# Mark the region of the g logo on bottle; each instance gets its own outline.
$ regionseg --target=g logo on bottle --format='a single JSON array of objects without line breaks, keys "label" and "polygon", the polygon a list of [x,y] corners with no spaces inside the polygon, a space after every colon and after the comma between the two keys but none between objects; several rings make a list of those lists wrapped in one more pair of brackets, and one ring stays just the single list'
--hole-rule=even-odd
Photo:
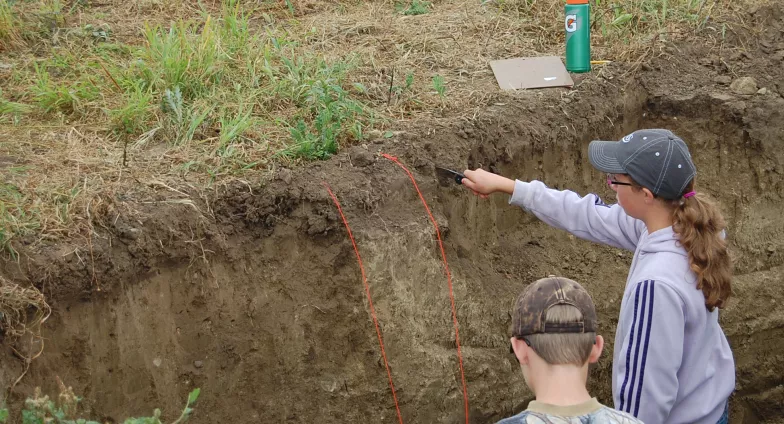
[{"label": "g logo on bottle", "polygon": [[575,15],[567,15],[565,19],[565,28],[567,32],[571,33],[576,31],[577,29],[577,16]]}]

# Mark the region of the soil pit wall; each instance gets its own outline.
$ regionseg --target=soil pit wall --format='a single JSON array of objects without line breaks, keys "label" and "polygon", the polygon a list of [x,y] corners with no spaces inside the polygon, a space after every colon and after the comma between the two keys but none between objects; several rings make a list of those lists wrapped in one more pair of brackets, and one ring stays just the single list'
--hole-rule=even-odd
[{"label": "soil pit wall", "polygon": [[[454,279],[456,303],[473,423],[492,422],[523,409],[531,396],[507,347],[510,304],[525,285],[547,274],[562,274],[584,283],[598,304],[601,333],[611,342],[631,253],[591,244],[546,226],[521,210],[509,207],[502,195],[483,201],[456,187],[440,187],[433,176],[432,156],[452,166],[479,166],[522,179],[541,179],[553,187],[598,193],[611,201],[610,191],[586,160],[587,143],[593,138],[618,137],[638,127],[669,127],[688,141],[699,169],[698,188],[720,200],[729,224],[728,232],[736,261],[735,298],[721,319],[736,356],[738,385],[732,408],[734,422],[776,422],[782,417],[784,361],[784,315],[777,306],[784,300],[782,269],[784,258],[784,219],[782,215],[782,98],[753,102],[707,94],[679,97],[648,96],[639,90],[610,93],[589,88],[584,104],[593,113],[570,119],[571,108],[552,108],[536,118],[530,108],[490,110],[496,118],[439,133],[430,141],[412,135],[353,149],[329,162],[282,174],[274,183],[255,192],[240,184],[213,205],[217,219],[190,260],[164,251],[141,265],[138,259],[161,243],[161,236],[144,227],[134,229],[143,235],[126,238],[127,250],[112,266],[132,271],[136,276],[109,283],[105,294],[90,301],[62,302],[47,327],[46,348],[15,392],[18,400],[37,386],[56,394],[55,374],[81,394],[94,414],[109,420],[147,413],[151,405],[160,405],[168,418],[175,415],[192,387],[203,388],[194,422],[394,422],[395,412],[353,250],[334,207],[320,181],[328,181],[343,204],[362,253],[405,423],[462,423],[462,398],[447,286],[432,227],[405,173],[375,152],[404,153],[400,159],[412,168],[441,228]],[[590,390],[611,405],[610,384],[612,343],[592,372]],[[195,218],[186,207],[153,221],[160,229]],[[11,382],[19,373],[9,358],[0,377]]]}]

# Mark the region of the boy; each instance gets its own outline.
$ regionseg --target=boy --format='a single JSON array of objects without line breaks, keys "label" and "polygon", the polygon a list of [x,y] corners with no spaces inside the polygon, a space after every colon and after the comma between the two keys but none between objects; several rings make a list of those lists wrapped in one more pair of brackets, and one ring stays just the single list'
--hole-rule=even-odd
[{"label": "boy", "polygon": [[628,414],[606,407],[590,396],[586,388],[589,363],[596,363],[601,355],[604,341],[601,336],[596,335],[597,319],[594,305],[589,294],[575,281],[559,277],[547,277],[529,285],[517,299],[513,315],[513,334],[511,342],[514,353],[520,364],[525,382],[534,393],[536,400],[530,402],[526,410],[515,416],[502,420],[498,424],[516,424],[553,423],[558,424],[607,423],[634,424],[642,422]]}]

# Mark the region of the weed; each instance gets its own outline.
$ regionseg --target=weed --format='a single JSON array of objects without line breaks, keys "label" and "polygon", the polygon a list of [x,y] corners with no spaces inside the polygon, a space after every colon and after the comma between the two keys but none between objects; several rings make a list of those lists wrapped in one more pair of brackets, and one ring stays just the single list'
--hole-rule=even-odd
[{"label": "weed", "polygon": [[238,0],[227,0],[223,2],[222,23],[222,32],[219,39],[225,44],[224,48],[230,57],[234,57],[238,53],[246,52],[249,44],[252,40],[251,33],[249,28],[250,14],[244,11],[241,7],[241,2]]},{"label": "weed", "polygon": [[410,90],[412,88],[414,81],[414,77],[413,73],[409,73],[406,75],[405,84],[405,88],[406,90]]},{"label": "weed", "polygon": [[[58,384],[60,388],[60,393],[56,401],[52,400],[48,396],[42,395],[40,388],[36,388],[33,397],[26,400],[21,414],[23,424],[100,424],[99,422],[76,417],[78,406],[82,399],[74,394],[73,389],[64,385],[58,377]],[[181,414],[172,424],[181,424],[188,420],[194,412],[193,408],[200,394],[200,389],[198,388],[189,393],[186,405]],[[125,420],[123,424],[162,424],[160,419],[161,413],[160,409],[155,409],[151,417],[129,418]],[[8,408],[0,408],[0,423],[6,423],[9,417]]]},{"label": "weed", "polygon": [[80,111],[85,100],[91,100],[95,98],[99,95],[99,90],[90,80],[86,81],[77,81],[72,84],[67,86],[58,84],[51,80],[50,75],[45,66],[40,66],[36,63],[34,66],[37,78],[36,85],[33,89],[33,94],[39,106],[46,112],[58,111],[66,113],[71,113]]},{"label": "weed", "polygon": [[623,2],[600,0],[595,0],[592,26],[598,26],[602,35],[608,42],[621,41],[627,44],[631,41],[630,35],[645,34],[652,32],[660,33],[666,30],[667,26],[673,23],[687,22],[692,23],[699,21],[703,2],[699,0],[646,0],[635,2]]},{"label": "weed", "polygon": [[363,120],[368,118],[367,113],[361,103],[350,98],[347,92],[332,79],[315,81],[309,88],[306,99],[306,104],[313,117],[312,125],[307,125],[301,117],[294,126],[289,129],[295,144],[284,150],[283,154],[287,156],[311,159],[325,159],[336,153],[342,140],[351,139],[361,139],[363,135]]},{"label": "weed", "polygon": [[144,88],[139,82],[132,82],[128,90],[125,91],[124,96],[125,104],[122,108],[110,111],[110,115],[112,122],[112,129],[115,134],[126,136],[139,134],[147,129],[148,123],[153,117],[152,107],[153,99],[152,93],[148,88]]},{"label": "weed", "polygon": [[183,144],[192,141],[196,132],[205,121],[212,110],[212,106],[204,106],[197,104],[187,105],[184,100],[179,86],[172,90],[166,89],[164,93],[164,101],[162,105],[162,110],[167,116],[167,125],[173,134],[175,144]]},{"label": "weed", "polygon": [[53,33],[65,25],[65,16],[63,12],[63,4],[61,0],[43,0],[37,14],[41,17],[48,32]]},{"label": "weed", "polygon": [[293,2],[290,0],[285,0],[285,2],[287,6],[289,11],[292,15],[295,14],[295,8]]},{"label": "weed", "polygon": [[254,125],[254,120],[251,116],[251,111],[244,112],[242,106],[236,114],[225,112],[223,113],[220,119],[220,134],[219,138],[221,149],[224,149],[227,145],[240,137],[250,128]]},{"label": "weed", "polygon": [[205,93],[209,86],[219,80],[222,69],[219,62],[220,55],[219,42],[215,33],[212,19],[208,16],[200,32],[193,24],[181,22],[165,31],[158,27],[145,26],[145,34],[147,45],[138,64],[141,78],[151,87],[160,92],[172,87],[179,87],[185,97],[196,97]]},{"label": "weed", "polygon": [[413,0],[407,5],[404,3],[396,3],[396,9],[398,13],[402,13],[405,15],[418,15],[427,14],[432,3],[428,1],[418,0]]},{"label": "weed", "polygon": [[432,84],[434,89],[441,99],[443,101],[445,97],[446,91],[446,87],[445,82],[443,76],[436,74],[432,80]]},{"label": "weed", "polygon": [[85,33],[91,36],[94,41],[99,42],[106,42],[110,39],[111,31],[107,26],[95,26],[91,24],[87,24],[83,29]]}]

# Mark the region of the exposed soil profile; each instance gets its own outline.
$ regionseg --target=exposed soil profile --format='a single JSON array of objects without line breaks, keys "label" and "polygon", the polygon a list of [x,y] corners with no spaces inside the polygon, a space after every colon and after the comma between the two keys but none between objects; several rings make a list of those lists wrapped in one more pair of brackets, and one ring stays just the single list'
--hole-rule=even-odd
[{"label": "exposed soil profile", "polygon": [[[201,386],[202,394],[193,423],[308,422],[394,422],[395,412],[353,249],[322,181],[329,183],[343,206],[362,255],[404,419],[413,423],[463,423],[462,397],[447,286],[433,228],[406,174],[378,153],[394,154],[412,170],[439,224],[451,270],[473,423],[489,423],[522,410],[531,398],[507,345],[511,302],[526,284],[552,273],[583,282],[597,304],[602,335],[612,341],[631,253],[587,243],[543,224],[498,196],[483,201],[457,186],[439,186],[433,164],[456,168],[481,167],[523,180],[540,179],[552,187],[597,193],[612,202],[611,192],[586,160],[587,144],[597,138],[614,139],[642,127],[668,127],[688,142],[698,168],[697,189],[718,199],[726,216],[735,264],[734,298],[720,316],[737,361],[737,389],[732,401],[732,423],[784,423],[784,197],[784,144],[784,64],[757,47],[731,63],[772,91],[766,95],[740,96],[712,78],[726,72],[722,62],[701,47],[685,44],[633,77],[609,66],[571,92],[554,90],[523,93],[516,104],[488,105],[486,114],[459,126],[432,128],[422,123],[342,152],[330,160],[277,171],[271,181],[257,186],[237,183],[199,204],[150,203],[143,216],[123,216],[121,201],[95,218],[112,238],[93,243],[93,260],[68,255],[68,244],[56,245],[4,265],[4,276],[35,282],[51,300],[55,312],[45,326],[45,349],[9,398],[18,402],[37,386],[56,394],[55,374],[83,396],[94,415],[110,420],[147,412],[150,404],[160,405],[168,418],[180,409],[187,391]],[[611,342],[602,358],[591,374],[590,390],[610,405]],[[777,5],[755,16],[775,26],[765,34],[766,43],[784,51],[784,6]],[[24,367],[5,345],[0,378],[8,387]],[[17,349],[39,349],[19,342]]]}]

